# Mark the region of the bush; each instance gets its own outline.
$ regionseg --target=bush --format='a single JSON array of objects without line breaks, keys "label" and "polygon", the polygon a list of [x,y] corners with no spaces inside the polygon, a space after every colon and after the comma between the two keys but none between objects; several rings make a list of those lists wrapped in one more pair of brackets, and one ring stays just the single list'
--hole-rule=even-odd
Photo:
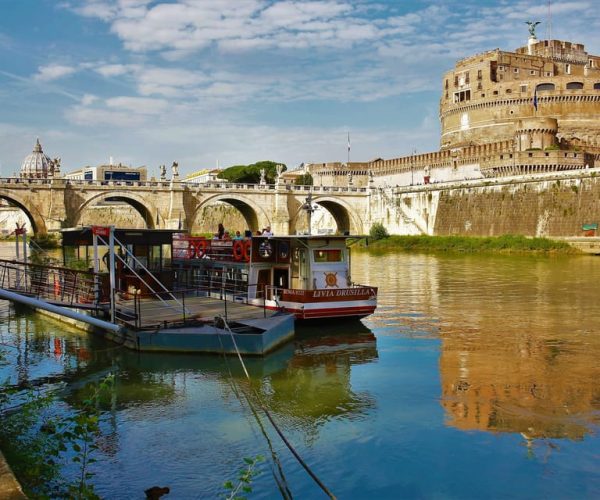
[{"label": "bush", "polygon": [[371,238],[376,241],[382,239],[389,237],[389,234],[387,230],[384,225],[380,223],[376,223],[372,225],[372,226],[369,233]]}]

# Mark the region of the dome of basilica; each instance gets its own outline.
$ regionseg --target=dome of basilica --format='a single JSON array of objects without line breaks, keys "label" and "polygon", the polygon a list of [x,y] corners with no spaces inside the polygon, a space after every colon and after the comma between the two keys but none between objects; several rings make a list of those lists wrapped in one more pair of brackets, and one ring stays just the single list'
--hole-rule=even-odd
[{"label": "dome of basilica", "polygon": [[47,178],[52,169],[53,163],[50,157],[49,157],[43,153],[42,147],[38,139],[32,153],[23,160],[20,171],[21,177],[32,178]]}]

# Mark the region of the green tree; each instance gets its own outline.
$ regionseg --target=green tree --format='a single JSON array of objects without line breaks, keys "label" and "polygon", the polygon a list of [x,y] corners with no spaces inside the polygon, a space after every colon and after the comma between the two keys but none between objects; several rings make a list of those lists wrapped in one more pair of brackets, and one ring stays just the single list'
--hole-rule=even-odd
[{"label": "green tree", "polygon": [[304,185],[311,186],[314,184],[312,175],[309,173],[305,173],[298,177],[295,182],[296,185]]},{"label": "green tree", "polygon": [[[219,178],[225,179],[230,182],[239,183],[260,183],[260,173],[263,168],[265,171],[265,179],[267,183],[274,183],[276,179],[277,173],[276,166],[281,163],[270,161],[260,161],[253,164],[247,165],[238,165],[232,166],[224,170],[219,174]],[[283,163],[283,172],[288,168]]]}]

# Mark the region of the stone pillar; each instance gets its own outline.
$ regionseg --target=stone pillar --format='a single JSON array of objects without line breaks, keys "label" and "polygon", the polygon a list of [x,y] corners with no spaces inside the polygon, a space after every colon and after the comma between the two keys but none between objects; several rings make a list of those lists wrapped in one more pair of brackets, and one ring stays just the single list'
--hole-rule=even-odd
[{"label": "stone pillar", "polygon": [[290,216],[288,208],[288,194],[287,187],[282,183],[277,183],[275,191],[275,203],[272,221],[272,230],[275,235],[289,235],[290,227]]}]

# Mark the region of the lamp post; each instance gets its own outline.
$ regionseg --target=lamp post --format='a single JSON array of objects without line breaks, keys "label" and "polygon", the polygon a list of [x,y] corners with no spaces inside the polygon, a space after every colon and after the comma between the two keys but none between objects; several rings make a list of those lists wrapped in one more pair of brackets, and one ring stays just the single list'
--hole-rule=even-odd
[{"label": "lamp post", "polygon": [[308,229],[308,235],[312,234],[311,233],[311,221],[312,213],[317,209],[313,206],[312,201],[312,194],[310,191],[304,203],[301,208],[306,211],[307,215]]}]

